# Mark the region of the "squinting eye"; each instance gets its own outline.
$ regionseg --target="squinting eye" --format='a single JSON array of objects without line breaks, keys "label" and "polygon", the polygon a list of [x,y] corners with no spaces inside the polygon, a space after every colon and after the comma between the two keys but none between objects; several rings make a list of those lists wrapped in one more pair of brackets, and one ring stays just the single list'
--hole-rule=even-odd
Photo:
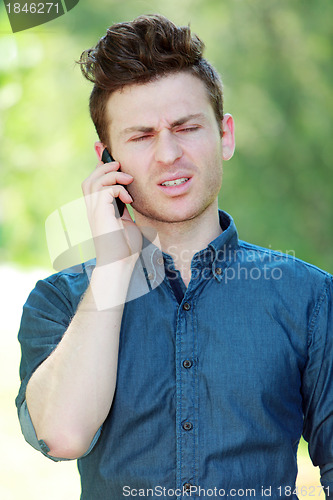
[{"label": "squinting eye", "polygon": [[200,128],[197,126],[190,126],[192,127],[188,127],[181,129],[180,128],[180,132],[191,132],[196,131]]},{"label": "squinting eye", "polygon": [[147,139],[151,137],[150,135],[143,135],[145,136],[141,136],[133,138],[132,141],[137,142],[139,142]]}]

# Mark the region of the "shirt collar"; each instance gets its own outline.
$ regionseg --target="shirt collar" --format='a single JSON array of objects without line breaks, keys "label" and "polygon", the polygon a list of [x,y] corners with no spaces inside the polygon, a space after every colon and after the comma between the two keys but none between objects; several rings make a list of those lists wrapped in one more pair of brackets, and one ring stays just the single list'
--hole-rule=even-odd
[{"label": "shirt collar", "polygon": [[229,214],[219,209],[219,220],[222,231],[220,235],[211,242],[210,242],[206,248],[196,253],[193,257],[191,265],[192,270],[202,267],[211,267],[214,277],[219,281],[221,281],[225,270],[234,259],[235,253],[238,247],[238,235],[236,227],[232,218]]},{"label": "shirt collar", "polygon": [[211,249],[212,255],[212,271],[215,278],[220,282],[223,278],[224,272],[225,270],[235,258],[235,254],[238,248],[238,235],[236,227],[232,217],[227,213],[219,209],[219,215],[220,225],[223,231],[220,235],[211,242],[207,247]]},{"label": "shirt collar", "polygon": [[[191,265],[192,269],[204,266],[211,266],[213,274],[218,281],[221,280],[225,269],[233,259],[238,246],[238,235],[236,227],[232,218],[229,214],[219,209],[219,220],[222,231],[222,233],[209,244],[206,248],[196,253],[193,257]],[[144,260],[144,266],[148,280],[153,288],[163,280],[165,275],[164,263],[169,266],[169,269],[174,269],[173,259],[170,255],[161,252],[159,248],[144,238],[143,250],[141,256]]]},{"label": "shirt collar", "polygon": [[238,235],[236,227],[234,222],[231,216],[227,213],[219,209],[219,221],[223,232],[208,245],[208,248],[212,249],[214,256],[214,260],[221,257],[222,253],[225,259],[229,257],[229,253],[233,254],[238,247]]}]

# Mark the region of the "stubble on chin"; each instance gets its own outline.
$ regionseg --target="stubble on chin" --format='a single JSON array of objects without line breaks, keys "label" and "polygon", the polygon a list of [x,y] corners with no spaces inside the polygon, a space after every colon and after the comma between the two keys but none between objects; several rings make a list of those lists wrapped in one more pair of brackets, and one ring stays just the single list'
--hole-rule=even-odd
[{"label": "stubble on chin", "polygon": [[[206,179],[206,187],[204,189],[205,193],[200,192],[196,196],[188,195],[188,204],[184,203],[177,206],[177,198],[162,201],[164,200],[154,202],[154,195],[150,198],[134,188],[134,186],[129,186],[129,191],[133,199],[132,207],[139,222],[146,224],[162,223],[177,224],[183,224],[194,220],[202,215],[211,205],[216,203],[217,208],[217,199],[222,183],[222,166],[219,175],[213,175],[208,179]],[[174,202],[174,207],[171,206]]]},{"label": "stubble on chin", "polygon": [[202,215],[211,205],[216,203],[216,195],[210,199],[206,200],[206,203],[195,205],[195,204],[191,207],[187,207],[182,210],[180,209],[176,210],[165,207],[158,209],[144,202],[134,202],[132,205],[135,213],[136,219],[140,225],[142,224],[153,225],[166,223],[169,224],[182,224],[191,223]]}]

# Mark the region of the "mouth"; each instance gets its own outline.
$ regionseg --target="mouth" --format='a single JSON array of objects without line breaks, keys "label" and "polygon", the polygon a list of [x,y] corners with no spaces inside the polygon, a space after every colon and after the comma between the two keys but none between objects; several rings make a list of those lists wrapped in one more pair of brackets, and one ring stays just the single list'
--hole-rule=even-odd
[{"label": "mouth", "polygon": [[182,177],[184,178],[175,179],[175,180],[166,181],[161,184],[163,186],[170,187],[179,185],[184,183],[188,181],[190,179],[186,177]]},{"label": "mouth", "polygon": [[191,188],[192,182],[193,177],[177,177],[179,178],[169,179],[159,184],[159,189],[167,196],[175,197],[182,196],[188,193]]}]

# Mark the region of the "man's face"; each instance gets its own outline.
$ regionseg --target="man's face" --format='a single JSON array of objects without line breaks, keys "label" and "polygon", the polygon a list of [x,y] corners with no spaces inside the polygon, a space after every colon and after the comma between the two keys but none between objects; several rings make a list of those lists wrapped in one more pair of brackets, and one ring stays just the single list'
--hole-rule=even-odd
[{"label": "man's face", "polygon": [[122,171],[131,174],[135,180],[127,187],[134,201],[132,205],[138,218],[143,217],[162,222],[179,222],[195,218],[213,205],[217,205],[217,197],[222,183],[222,136],[204,85],[198,78],[186,72],[179,72],[143,85],[132,85],[113,93],[108,100],[106,112],[110,121],[109,132],[112,156],[120,163]]}]

